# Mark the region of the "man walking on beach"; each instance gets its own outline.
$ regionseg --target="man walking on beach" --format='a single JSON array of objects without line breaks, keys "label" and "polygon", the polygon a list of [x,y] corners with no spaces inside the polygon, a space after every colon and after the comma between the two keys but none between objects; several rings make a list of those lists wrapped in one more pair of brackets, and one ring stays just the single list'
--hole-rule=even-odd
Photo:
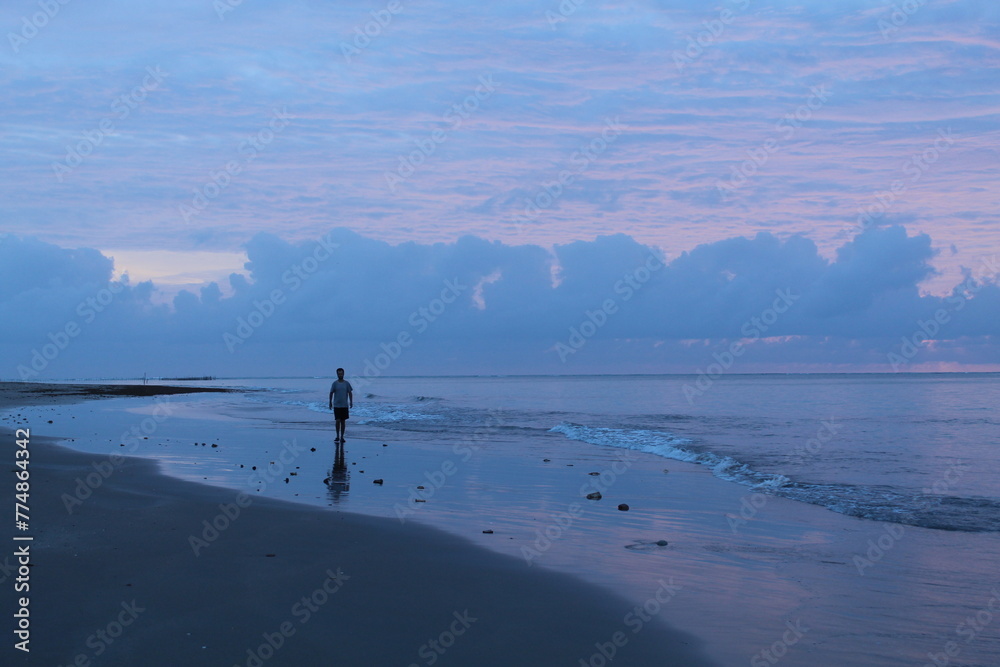
[{"label": "man walking on beach", "polygon": [[353,389],[350,383],[344,379],[344,369],[339,367],[336,371],[338,379],[332,383],[329,396],[329,404],[334,413],[336,430],[335,442],[340,443],[345,442],[346,421],[349,417],[349,408],[353,408]]}]

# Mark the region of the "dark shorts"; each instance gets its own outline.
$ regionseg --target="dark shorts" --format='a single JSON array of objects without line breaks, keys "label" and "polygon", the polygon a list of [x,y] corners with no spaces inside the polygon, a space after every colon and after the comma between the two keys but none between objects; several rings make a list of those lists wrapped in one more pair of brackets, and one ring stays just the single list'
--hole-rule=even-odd
[{"label": "dark shorts", "polygon": [[338,420],[345,420],[349,419],[349,409],[345,407],[335,407],[333,408],[335,419]]}]

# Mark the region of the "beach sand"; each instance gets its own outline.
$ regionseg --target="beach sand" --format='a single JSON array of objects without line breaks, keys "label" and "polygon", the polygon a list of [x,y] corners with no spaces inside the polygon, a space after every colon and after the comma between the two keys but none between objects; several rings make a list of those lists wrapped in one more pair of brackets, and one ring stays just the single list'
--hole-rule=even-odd
[{"label": "beach sand", "polygon": [[[539,568],[526,568],[521,560],[492,552],[433,528],[256,497],[238,496],[231,491],[162,476],[152,461],[124,457],[86,500],[67,508],[62,494],[98,471],[102,458],[74,452],[37,436],[30,439],[30,529],[20,534],[10,524],[9,535],[33,536],[33,542],[9,542],[0,561],[7,644],[0,651],[5,665],[366,665],[602,665],[613,654],[612,665],[708,665],[695,638],[671,629],[654,616],[639,624],[631,602],[575,578]],[[116,389],[58,385],[0,384],[0,407],[74,401],[101,395],[150,395],[194,389],[134,386]],[[30,597],[30,654],[15,650],[11,624],[19,596]],[[15,594],[16,548],[31,545],[30,591]],[[0,430],[12,470],[16,448],[13,431]],[[667,585],[656,595],[673,595]]]}]

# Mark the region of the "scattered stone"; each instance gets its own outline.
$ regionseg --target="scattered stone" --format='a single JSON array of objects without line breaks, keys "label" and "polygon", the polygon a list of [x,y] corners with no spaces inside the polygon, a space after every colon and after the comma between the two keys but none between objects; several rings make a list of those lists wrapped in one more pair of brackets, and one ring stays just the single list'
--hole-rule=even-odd
[{"label": "scattered stone", "polygon": [[252,466],[252,470],[256,470],[257,468],[256,466]]},{"label": "scattered stone", "polygon": [[594,492],[587,494],[586,498],[590,500],[599,500],[603,497],[601,493],[599,492]]},{"label": "scattered stone", "polygon": [[274,557],[277,555],[275,554],[271,553],[269,554],[265,554],[265,557]]},{"label": "scattered stone", "polygon": [[310,449],[311,452],[315,452],[317,448],[313,447],[311,448]]},{"label": "scattered stone", "polygon": [[382,485],[383,485],[384,481],[384,480],[380,478],[378,479],[373,480],[373,484]]},{"label": "scattered stone", "polygon": [[421,499],[417,498],[418,499],[414,499],[414,502],[425,503],[426,501],[425,499]]},{"label": "scattered stone", "polygon": [[664,540],[660,540],[655,543],[659,546],[666,546],[668,545],[668,541]]},{"label": "scattered stone", "polygon": [[550,459],[547,458],[543,459],[543,462],[549,462],[552,460]]},{"label": "scattered stone", "polygon": [[665,469],[662,471],[666,474],[669,473],[669,469]]},{"label": "scattered stone", "polygon": [[419,490],[422,490],[426,488],[422,485],[418,485],[416,488]]},{"label": "scattered stone", "polygon": [[618,505],[618,510],[623,511],[629,511],[630,508],[628,504],[622,503]]},{"label": "scattered stone", "polygon": [[296,476],[299,474],[296,472],[290,472],[290,475],[292,476]]},{"label": "scattered stone", "polygon": [[574,467],[574,464],[566,464],[567,467]]},{"label": "scattered stone", "polygon": [[218,445],[214,443],[210,446],[213,448],[217,448],[218,446]]},{"label": "scattered stone", "polygon": [[53,424],[53,420],[48,420],[49,425],[50,424]]},{"label": "scattered stone", "polygon": [[385,443],[382,444],[383,447],[387,447],[388,445]]},{"label": "scattered stone", "polygon": [[588,475],[593,476],[598,476],[601,474],[598,472],[589,472]]},{"label": "scattered stone", "polygon": [[289,483],[289,479],[287,476],[284,480],[284,481],[286,484]]},{"label": "scattered stone", "polygon": [[482,530],[483,534],[493,534],[494,532],[493,530],[489,529],[485,530]]}]

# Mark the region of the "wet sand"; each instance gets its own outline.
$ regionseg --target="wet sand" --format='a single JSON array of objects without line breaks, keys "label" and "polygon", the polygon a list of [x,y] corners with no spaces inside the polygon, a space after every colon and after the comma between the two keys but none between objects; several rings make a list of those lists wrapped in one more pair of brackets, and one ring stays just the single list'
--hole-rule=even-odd
[{"label": "wet sand", "polygon": [[[612,665],[707,665],[693,637],[672,630],[654,616],[638,624],[642,614],[632,603],[572,577],[525,566],[521,560],[494,553],[432,528],[244,495],[162,476],[153,462],[131,458],[114,459],[74,452],[37,436],[30,441],[30,529],[31,543],[9,540],[1,570],[3,611],[9,621],[3,664],[56,665],[479,665],[601,665],[612,655]],[[0,383],[0,407],[82,400],[86,397],[185,393],[196,388],[61,386]],[[15,596],[30,595],[30,654],[14,649],[12,614],[19,608]],[[30,591],[15,595],[16,548],[31,544]],[[66,502],[65,495],[89,477],[96,488],[81,502]],[[0,431],[13,468],[15,434],[5,428]],[[663,602],[674,593],[666,585],[655,593]]]}]

